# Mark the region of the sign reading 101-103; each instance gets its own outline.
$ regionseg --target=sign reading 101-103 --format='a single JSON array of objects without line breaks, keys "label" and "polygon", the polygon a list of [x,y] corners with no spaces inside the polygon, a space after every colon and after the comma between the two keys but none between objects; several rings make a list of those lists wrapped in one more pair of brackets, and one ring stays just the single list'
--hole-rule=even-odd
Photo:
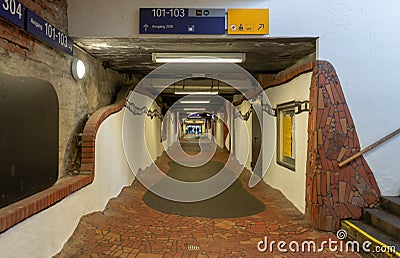
[{"label": "sign reading 101-103", "polygon": [[73,41],[66,35],[54,26],[30,10],[26,8],[27,16],[27,21],[26,30],[33,35],[39,39],[45,42],[51,46],[63,52],[72,56],[73,54]]},{"label": "sign reading 101-103", "polygon": [[140,34],[225,34],[225,9],[210,9],[178,8],[140,8],[140,29],[139,27]]},{"label": "sign reading 101-103", "polygon": [[19,1],[15,0],[1,0],[0,3],[0,16],[20,27],[20,28],[24,28],[25,20],[25,8]]}]

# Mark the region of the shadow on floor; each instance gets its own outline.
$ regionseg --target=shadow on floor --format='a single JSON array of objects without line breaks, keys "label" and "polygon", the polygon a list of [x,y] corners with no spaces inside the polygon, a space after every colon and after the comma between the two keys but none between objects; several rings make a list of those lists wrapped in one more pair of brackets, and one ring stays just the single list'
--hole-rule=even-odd
[{"label": "shadow on floor", "polygon": [[[253,215],[261,212],[265,210],[265,205],[245,189],[243,187],[238,178],[233,184],[220,194],[212,198],[203,201],[193,202],[178,202],[166,199],[159,196],[150,191],[146,192],[143,197],[143,201],[150,207],[158,211],[169,214],[175,214],[185,216],[212,218],[234,218]],[[176,163],[170,163],[167,175],[178,180],[188,182],[198,182],[212,177],[220,171],[224,166],[224,164],[216,161],[212,161],[202,166],[193,168],[180,165]],[[161,179],[155,186],[156,187],[167,182]],[[232,177],[234,176],[232,171]]]}]

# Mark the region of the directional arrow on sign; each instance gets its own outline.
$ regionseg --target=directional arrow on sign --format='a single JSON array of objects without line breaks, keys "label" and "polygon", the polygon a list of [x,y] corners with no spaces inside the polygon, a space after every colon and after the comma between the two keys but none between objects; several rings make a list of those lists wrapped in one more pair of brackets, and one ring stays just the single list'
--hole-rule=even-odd
[{"label": "directional arrow on sign", "polygon": [[145,31],[146,33],[149,26],[148,24],[145,24],[143,27]]},{"label": "directional arrow on sign", "polygon": [[258,30],[260,30],[264,29],[264,24],[259,24]]}]

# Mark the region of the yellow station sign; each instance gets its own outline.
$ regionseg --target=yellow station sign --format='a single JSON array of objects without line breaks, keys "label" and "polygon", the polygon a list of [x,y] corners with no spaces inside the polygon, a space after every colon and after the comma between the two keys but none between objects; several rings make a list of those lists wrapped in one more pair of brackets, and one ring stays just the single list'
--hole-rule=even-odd
[{"label": "yellow station sign", "polygon": [[269,34],[269,9],[228,9],[228,34],[262,34],[262,35]]}]

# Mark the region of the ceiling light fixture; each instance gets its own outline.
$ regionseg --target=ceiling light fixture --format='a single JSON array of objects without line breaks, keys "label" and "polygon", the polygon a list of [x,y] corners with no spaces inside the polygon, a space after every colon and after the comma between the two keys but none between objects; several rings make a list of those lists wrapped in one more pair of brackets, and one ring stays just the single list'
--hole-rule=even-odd
[{"label": "ceiling light fixture", "polygon": [[206,111],[206,108],[184,108],[184,111]]},{"label": "ceiling light fixture", "polygon": [[85,66],[82,60],[78,59],[79,58],[74,58],[71,65],[71,72],[74,79],[78,81],[79,80],[81,80],[84,76],[86,71]]},{"label": "ceiling light fixture", "polygon": [[218,93],[218,91],[175,91],[175,94],[180,95],[217,95]]},{"label": "ceiling light fixture", "polygon": [[153,62],[158,63],[169,63],[173,62],[178,63],[243,63],[246,57],[245,53],[152,53],[152,58]]},{"label": "ceiling light fixture", "polygon": [[181,104],[208,104],[211,102],[208,100],[203,100],[205,101],[201,100],[203,101],[180,101]]}]

